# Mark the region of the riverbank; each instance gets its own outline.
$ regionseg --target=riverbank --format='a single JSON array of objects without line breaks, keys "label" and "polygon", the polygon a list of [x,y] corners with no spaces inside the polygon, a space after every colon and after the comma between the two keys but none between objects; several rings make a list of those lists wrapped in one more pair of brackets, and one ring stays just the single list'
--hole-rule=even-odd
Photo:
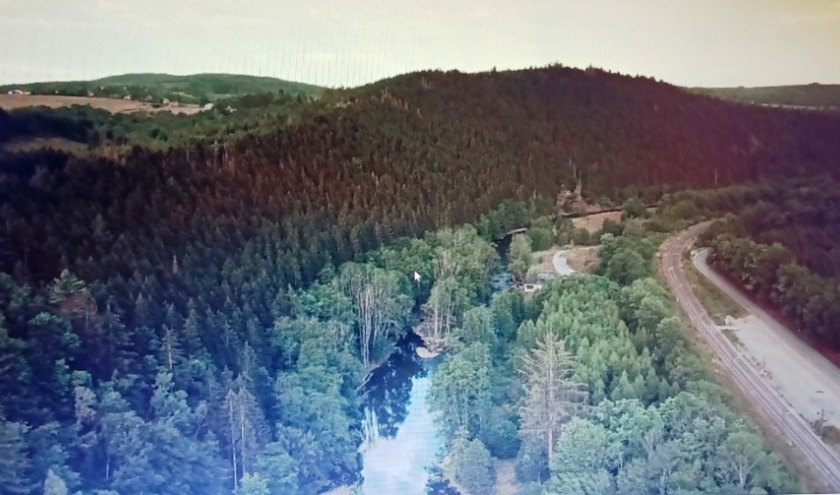
[{"label": "riverbank", "polygon": [[422,359],[432,359],[437,357],[442,353],[439,351],[432,351],[424,346],[419,346],[415,349],[415,353]]}]

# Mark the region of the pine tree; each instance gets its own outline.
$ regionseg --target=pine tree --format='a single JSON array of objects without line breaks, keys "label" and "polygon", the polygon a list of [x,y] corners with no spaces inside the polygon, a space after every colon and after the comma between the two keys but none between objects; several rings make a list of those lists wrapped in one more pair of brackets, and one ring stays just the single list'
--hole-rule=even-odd
[{"label": "pine tree", "polygon": [[467,495],[479,495],[491,493],[495,480],[495,474],[490,454],[482,442],[478,439],[468,440],[466,436],[466,431],[462,430],[453,442],[451,452],[451,468],[454,473],[454,477],[460,486],[467,490]]},{"label": "pine tree", "polygon": [[28,495],[33,488],[26,476],[31,463],[25,451],[25,441],[24,436],[27,431],[26,427],[19,423],[7,422],[0,410],[0,485],[2,493],[12,495]]},{"label": "pine tree", "polygon": [[621,375],[619,380],[614,386],[610,396],[611,400],[616,401],[624,399],[636,399],[636,392],[629,380],[629,379],[625,370]]},{"label": "pine tree", "polygon": [[68,489],[64,481],[50,469],[47,474],[44,484],[44,495],[68,495]]}]

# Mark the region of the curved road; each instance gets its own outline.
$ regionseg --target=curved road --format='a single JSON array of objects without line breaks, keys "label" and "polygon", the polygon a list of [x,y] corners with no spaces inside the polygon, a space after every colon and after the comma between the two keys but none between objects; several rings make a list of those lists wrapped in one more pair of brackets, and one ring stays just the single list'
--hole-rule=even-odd
[{"label": "curved road", "polygon": [[657,261],[660,270],[681,307],[694,326],[704,338],[745,394],[758,408],[769,423],[786,437],[790,443],[798,449],[801,455],[825,487],[840,492],[840,459],[814,432],[809,424],[759,375],[759,371],[733,347],[729,341],[717,328],[692,291],[682,266],[682,255],[693,243],[698,234],[708,228],[709,221],[694,226],[663,243]]},{"label": "curved road", "polygon": [[560,250],[555,252],[552,259],[552,263],[555,270],[560,276],[566,276],[571,275],[576,272],[569,266],[567,256],[569,250]]},{"label": "curved road", "polygon": [[749,316],[734,322],[733,327],[743,346],[738,346],[754,356],[754,361],[761,359],[763,368],[771,374],[773,385],[781,394],[807,421],[812,422],[822,417],[829,423],[837,427],[840,416],[840,370],[830,361],[798,337],[784,325],[751,300],[749,296],[712,269],[707,263],[708,249],[696,251],[692,258],[696,269],[719,289],[749,312]]}]

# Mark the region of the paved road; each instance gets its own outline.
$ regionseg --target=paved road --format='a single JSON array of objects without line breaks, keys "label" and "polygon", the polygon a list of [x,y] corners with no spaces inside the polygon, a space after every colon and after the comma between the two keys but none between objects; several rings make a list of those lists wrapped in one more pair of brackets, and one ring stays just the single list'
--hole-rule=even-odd
[{"label": "paved road", "polygon": [[697,235],[708,228],[709,221],[695,226],[663,243],[657,261],[660,270],[680,305],[695,327],[704,338],[748,398],[756,405],[769,423],[787,438],[792,445],[798,449],[801,455],[824,486],[835,491],[840,491],[840,458],[818,438],[808,423],[794,410],[785,401],[759,374],[758,370],[734,348],[727,338],[717,329],[708,314],[692,291],[682,266],[682,255],[693,243]]},{"label": "paved road", "polygon": [[574,274],[575,272],[568,264],[567,256],[568,254],[568,250],[561,250],[554,253],[552,260],[553,267],[554,267],[556,272],[561,276],[566,276]]},{"label": "paved road", "polygon": [[780,322],[752,301],[750,297],[709,267],[707,263],[708,248],[694,253],[693,260],[695,267],[712,283],[749,312],[750,316],[735,321],[733,327],[745,350],[765,366],[772,376],[772,383],[806,420],[813,421],[823,416],[831,425],[838,426],[840,417],[840,370],[822,355],[800,339]]}]

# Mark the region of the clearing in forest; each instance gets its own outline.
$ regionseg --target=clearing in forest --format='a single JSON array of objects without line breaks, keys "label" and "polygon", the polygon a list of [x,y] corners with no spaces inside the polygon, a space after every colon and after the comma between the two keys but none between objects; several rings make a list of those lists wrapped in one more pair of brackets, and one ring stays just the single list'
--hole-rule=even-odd
[{"label": "clearing in forest", "polygon": [[54,95],[36,95],[0,94],[0,108],[7,110],[12,110],[21,108],[42,106],[52,108],[70,107],[75,105],[88,106],[114,113],[153,112],[169,111],[174,114],[195,114],[202,110],[198,105],[161,106],[155,107],[148,102],[96,97],[85,97]]}]

